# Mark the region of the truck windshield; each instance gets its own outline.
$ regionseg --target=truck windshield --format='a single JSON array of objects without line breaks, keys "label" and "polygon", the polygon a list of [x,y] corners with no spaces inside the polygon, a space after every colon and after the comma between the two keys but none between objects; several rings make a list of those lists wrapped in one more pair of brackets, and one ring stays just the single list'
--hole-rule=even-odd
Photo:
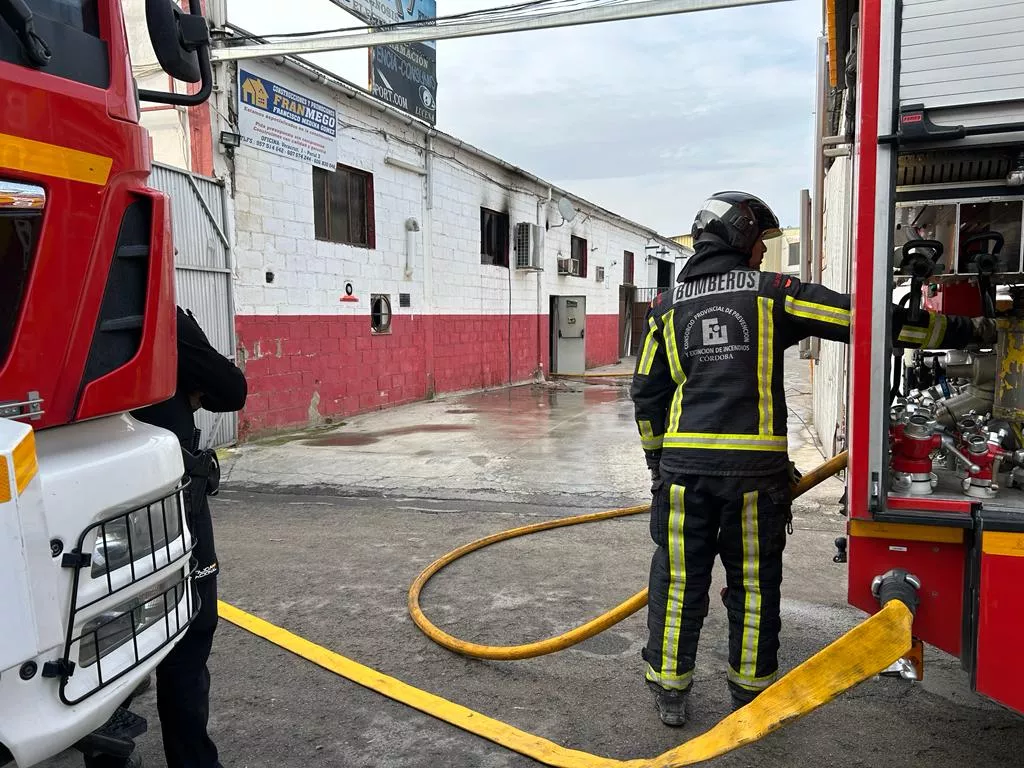
[{"label": "truck windshield", "polygon": [[[0,0],[0,60],[37,69],[46,73],[103,88],[109,86],[109,68],[107,44],[101,37],[100,12],[101,0],[34,0],[30,3],[20,0]],[[23,11],[30,6],[31,20],[26,26]]]},{"label": "truck windshield", "polygon": [[96,37],[100,36],[99,25],[98,0],[35,0],[31,4],[34,15],[47,17],[51,20]]}]

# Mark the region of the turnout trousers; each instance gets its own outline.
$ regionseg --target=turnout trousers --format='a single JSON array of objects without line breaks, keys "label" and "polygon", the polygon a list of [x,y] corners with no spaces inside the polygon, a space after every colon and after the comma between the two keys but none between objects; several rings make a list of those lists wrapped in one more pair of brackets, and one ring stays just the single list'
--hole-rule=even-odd
[{"label": "turnout trousers", "polygon": [[218,623],[217,598],[217,570],[213,548],[213,530],[208,499],[203,492],[192,503],[199,506],[189,521],[198,540],[195,550],[200,568],[195,581],[196,592],[200,602],[198,613],[178,643],[158,666],[156,672],[157,707],[162,731],[165,756],[168,768],[220,768],[217,748],[208,734],[210,676],[207,665]]},{"label": "turnout trousers", "polygon": [[729,686],[735,698],[746,703],[777,679],[783,550],[791,517],[791,493],[786,475],[763,478],[735,478],[669,474],[653,487],[650,530],[657,547],[650,568],[648,616],[649,639],[642,653],[646,666],[646,679],[666,689],[688,690],[692,682],[700,633],[709,608],[709,593],[716,554],[720,557],[726,572],[727,589],[723,596],[729,618]]}]

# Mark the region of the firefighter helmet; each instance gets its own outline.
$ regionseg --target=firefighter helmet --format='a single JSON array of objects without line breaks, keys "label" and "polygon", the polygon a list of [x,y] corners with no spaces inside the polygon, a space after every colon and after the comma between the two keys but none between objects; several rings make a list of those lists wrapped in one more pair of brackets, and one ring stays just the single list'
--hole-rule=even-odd
[{"label": "firefighter helmet", "polygon": [[714,194],[703,203],[695,218],[691,231],[694,245],[704,233],[714,234],[736,249],[744,253],[749,253],[758,238],[769,239],[782,235],[778,219],[767,204],[755,196],[739,191],[722,191]]}]

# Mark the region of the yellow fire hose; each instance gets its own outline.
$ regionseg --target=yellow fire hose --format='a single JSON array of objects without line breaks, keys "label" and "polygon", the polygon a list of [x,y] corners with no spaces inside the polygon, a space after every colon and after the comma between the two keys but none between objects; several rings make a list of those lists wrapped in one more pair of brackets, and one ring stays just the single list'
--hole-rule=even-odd
[{"label": "yellow fire hose", "polygon": [[[778,680],[748,705],[726,717],[709,731],[654,758],[621,761],[567,748],[424,691],[347,658],[221,601],[219,612],[223,619],[337,674],[399,702],[554,768],[679,768],[710,760],[761,738],[822,705],[848,689],[889,667],[912,648],[912,608],[882,588],[882,610]],[[473,656],[476,649],[483,649],[486,658],[528,658],[572,645],[614,624],[643,607],[646,600],[646,589],[612,611],[564,635],[524,646],[491,648],[459,641],[433,628],[439,636],[452,640],[458,652]],[[527,533],[645,511],[647,505],[547,522],[498,534],[458,549],[425,570],[410,591],[409,604],[418,611],[418,594],[426,580],[451,560],[491,543]],[[846,466],[845,452],[804,476],[794,491],[797,496]]]},{"label": "yellow fire hose", "polygon": [[225,603],[219,603],[221,618],[343,677],[401,703],[554,768],[679,768],[706,761],[758,740],[825,703],[846,690],[887,668],[911,648],[912,611],[903,603],[893,599],[882,610],[780,679],[744,708],[734,712],[705,733],[654,758],[622,761],[570,749],[414,687],[352,660]]},{"label": "yellow fire hose", "polygon": [[[473,657],[494,660],[516,660],[536,657],[565,649],[596,635],[642,609],[648,603],[648,589],[644,589],[606,613],[568,632],[543,640],[517,646],[489,646],[460,640],[438,628],[426,617],[420,606],[419,600],[422,589],[434,575],[448,565],[467,554],[498,542],[546,530],[648,512],[648,504],[558,519],[516,528],[494,534],[462,546],[431,563],[414,581],[408,593],[408,609],[415,624],[433,641],[454,652]],[[846,467],[848,454],[844,451],[803,476],[794,489],[794,499]]]}]

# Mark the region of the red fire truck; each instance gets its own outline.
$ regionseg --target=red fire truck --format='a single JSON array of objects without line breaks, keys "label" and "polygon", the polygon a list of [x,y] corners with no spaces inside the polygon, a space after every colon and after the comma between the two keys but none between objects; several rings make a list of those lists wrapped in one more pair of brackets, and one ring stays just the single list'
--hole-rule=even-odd
[{"label": "red fire truck", "polygon": [[73,745],[117,754],[141,725],[122,711],[121,728],[96,733],[152,671],[188,625],[196,607],[190,587],[192,537],[185,522],[181,451],[174,435],[134,420],[128,412],[172,396],[176,382],[175,309],[169,201],[147,185],[151,160],[150,138],[139,123],[140,99],[185,105],[201,103],[210,94],[209,31],[195,0],[188,15],[169,0],[147,1],[149,34],[162,67],[176,79],[200,85],[192,94],[137,92],[119,0],[0,0],[0,617],[0,762],[31,766]]},{"label": "red fire truck", "polygon": [[[852,342],[849,355],[848,508],[849,603],[874,613],[873,576],[899,567],[918,579],[921,605],[913,627],[919,639],[960,658],[976,692],[1024,713],[1024,669],[1015,653],[1024,631],[1024,273],[1021,236],[1024,219],[1024,68],[1020,66],[1024,26],[1024,2],[1004,0],[828,0],[826,7],[835,135],[821,142],[820,156],[838,156],[844,144],[853,150],[849,193],[853,201],[851,241]],[[995,318],[1000,332],[994,349],[929,350],[929,333],[916,340],[926,348],[903,355],[891,346],[887,317],[896,287],[909,313],[933,309],[944,313]]]}]

